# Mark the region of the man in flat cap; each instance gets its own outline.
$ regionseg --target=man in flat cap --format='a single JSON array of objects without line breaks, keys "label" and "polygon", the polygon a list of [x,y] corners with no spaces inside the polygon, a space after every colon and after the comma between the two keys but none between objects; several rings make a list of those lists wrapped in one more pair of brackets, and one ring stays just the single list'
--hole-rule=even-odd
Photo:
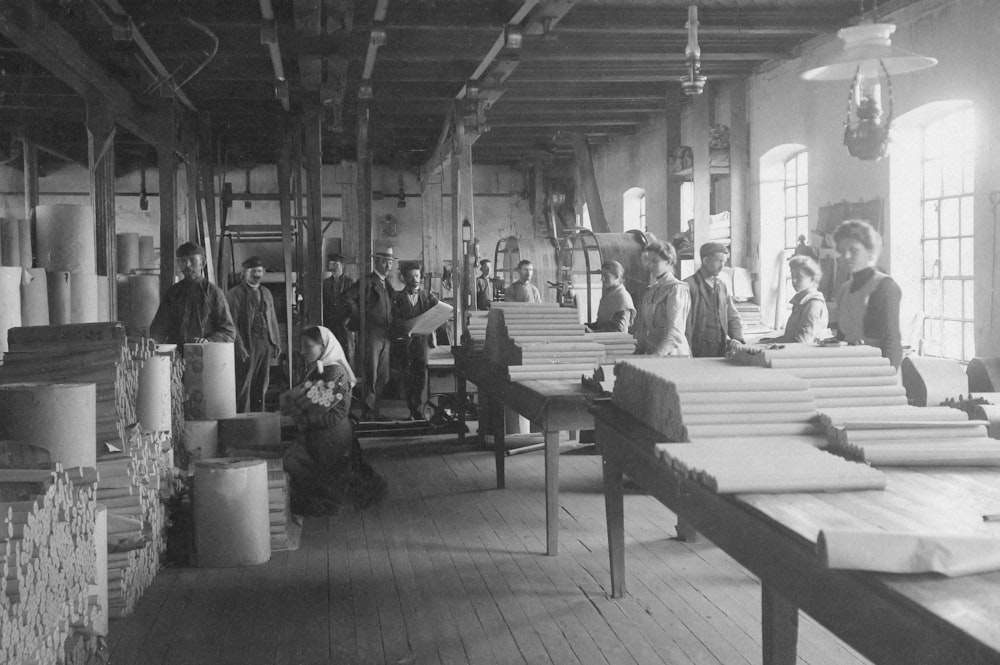
[{"label": "man in flat cap", "polygon": [[236,329],[235,351],[236,369],[237,409],[239,413],[263,411],[265,394],[269,383],[270,358],[277,357],[280,349],[280,340],[277,316],[271,292],[260,284],[266,271],[262,260],[255,255],[243,262],[243,280],[227,292],[226,296]]},{"label": "man in flat cap", "polygon": [[330,253],[327,258],[327,265],[330,275],[323,281],[323,317],[324,325],[332,332],[339,342],[352,368],[355,363],[355,333],[349,329],[351,310],[348,300],[348,293],[354,285],[354,281],[344,273],[345,257],[339,253]]},{"label": "man in flat cap", "polygon": [[183,275],[183,279],[166,290],[150,326],[150,337],[160,343],[176,344],[182,347],[185,343],[220,342],[234,342],[236,333],[225,295],[222,290],[208,281],[205,276],[205,250],[196,243],[186,242],[176,249],[177,265]]},{"label": "man in flat cap", "polygon": [[691,348],[693,357],[724,357],[729,340],[744,342],[740,317],[726,286],[719,276],[729,257],[729,249],[725,244],[710,241],[700,247],[701,266],[696,273],[685,280],[689,287],[691,298],[691,306],[689,311],[686,332]]},{"label": "man in flat cap", "polygon": [[382,418],[378,408],[378,401],[388,382],[390,371],[390,358],[392,314],[392,300],[396,291],[386,278],[394,263],[393,249],[389,247],[373,253],[373,270],[369,277],[363,306],[360,295],[360,282],[356,282],[350,290],[352,314],[351,319],[353,327],[358,328],[360,319],[360,307],[365,306],[366,318],[365,338],[359,342],[365,345],[365,367],[361,368],[365,377],[365,392],[363,396],[362,420],[377,420]]},{"label": "man in flat cap", "polygon": [[422,420],[428,379],[428,348],[436,346],[434,335],[411,335],[405,332],[405,323],[434,308],[438,303],[437,297],[421,288],[422,278],[421,264],[416,261],[406,261],[401,263],[400,270],[405,286],[404,290],[396,292],[393,297],[392,310],[396,336],[403,338],[402,351],[403,358],[404,390],[411,420]]}]

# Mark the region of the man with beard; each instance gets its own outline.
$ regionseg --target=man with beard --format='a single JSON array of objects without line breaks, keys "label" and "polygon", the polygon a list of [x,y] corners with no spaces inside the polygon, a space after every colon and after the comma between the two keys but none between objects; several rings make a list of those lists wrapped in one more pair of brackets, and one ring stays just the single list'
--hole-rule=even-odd
[{"label": "man with beard", "polygon": [[234,342],[237,335],[224,292],[206,279],[204,272],[205,262],[205,250],[195,243],[188,242],[181,245],[176,251],[177,264],[183,275],[183,280],[171,286],[162,297],[159,307],[150,326],[150,337],[160,343],[176,344],[181,348],[185,343]]},{"label": "man with beard", "polygon": [[280,347],[277,316],[271,291],[261,285],[265,270],[262,260],[255,255],[243,262],[243,281],[229,290],[226,296],[237,331],[235,349],[237,401],[238,412],[263,412],[264,398],[269,382],[270,357],[277,357]]},{"label": "man with beard", "polygon": [[429,346],[434,346],[434,335],[412,335],[405,333],[403,327],[406,322],[428,311],[437,305],[439,299],[421,288],[422,273],[420,264],[414,261],[402,263],[400,270],[405,284],[405,290],[394,293],[392,305],[392,316],[397,335],[404,336],[404,389],[411,420],[423,420],[422,415],[428,379],[427,363]]}]

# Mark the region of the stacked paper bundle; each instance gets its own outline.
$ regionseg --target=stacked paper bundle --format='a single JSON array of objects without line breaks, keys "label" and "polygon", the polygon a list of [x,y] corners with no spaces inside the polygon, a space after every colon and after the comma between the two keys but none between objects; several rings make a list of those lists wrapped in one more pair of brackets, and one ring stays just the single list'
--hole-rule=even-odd
[{"label": "stacked paper bundle", "polygon": [[620,358],[628,357],[633,355],[636,345],[636,341],[634,337],[628,333],[612,332],[586,332],[585,339],[590,342],[595,342],[600,344],[604,347],[606,358],[610,361]]},{"label": "stacked paper bundle", "polygon": [[464,346],[475,354],[481,354],[484,350],[489,310],[469,312],[469,318],[466,330],[463,336],[463,342]]},{"label": "stacked paper bundle", "polygon": [[848,461],[802,443],[765,440],[701,442],[690,444],[660,444],[655,447],[661,460],[680,474],[720,494],[737,493],[775,493],[833,491],[883,490],[887,481],[883,473],[866,465]]},{"label": "stacked paper bundle", "polygon": [[306,381],[281,395],[281,407],[283,412],[287,414],[303,413],[310,414],[321,414],[327,412],[334,405],[343,399],[343,395],[334,389],[334,384],[329,384],[321,379],[317,381]]},{"label": "stacked paper bundle", "polygon": [[748,439],[789,440],[816,445],[824,443],[822,437],[815,436],[816,406],[805,381],[783,372],[770,372],[757,367],[739,367],[718,359],[660,358],[637,358],[618,362],[615,366],[616,378],[612,400],[615,404],[671,441],[704,441],[712,439]]},{"label": "stacked paper bundle", "polygon": [[613,394],[615,383],[615,366],[612,364],[602,364],[597,367],[590,376],[583,376],[583,385],[589,388],[596,393]]},{"label": "stacked paper bundle", "polygon": [[738,365],[751,365],[775,369],[806,380],[819,409],[876,406],[898,406],[907,404],[905,389],[900,384],[895,370],[877,348],[868,346],[821,346],[795,343],[776,346],[739,346],[730,351],[729,360]]},{"label": "stacked paper bundle", "polygon": [[64,470],[57,466],[56,470],[0,470],[0,561],[4,574],[0,579],[0,663],[63,663],[65,643],[75,632],[100,630],[104,619],[97,573],[97,547],[95,532],[98,511],[95,498],[97,473],[93,468],[75,468]]},{"label": "stacked paper bundle", "polygon": [[271,552],[295,548],[295,543],[289,528],[293,526],[289,505],[289,480],[288,475],[283,468],[283,462],[281,458],[267,459],[268,486],[271,544]]},{"label": "stacked paper bundle", "polygon": [[908,405],[886,407],[882,406],[843,408],[825,408],[819,409],[818,422],[823,431],[827,431],[832,427],[842,426],[850,422],[873,422],[878,421],[916,423],[927,422],[965,422],[969,420],[967,413],[948,407],[916,407]]},{"label": "stacked paper bundle", "polygon": [[1000,466],[1000,443],[987,436],[987,423],[980,421],[891,421],[880,418],[868,421],[852,421],[828,429],[829,450],[850,458],[876,466]]}]

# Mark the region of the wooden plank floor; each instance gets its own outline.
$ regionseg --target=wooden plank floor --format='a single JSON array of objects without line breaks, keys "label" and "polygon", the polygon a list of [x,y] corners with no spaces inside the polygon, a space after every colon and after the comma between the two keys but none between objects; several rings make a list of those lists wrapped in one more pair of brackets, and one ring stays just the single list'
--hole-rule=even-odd
[{"label": "wooden plank floor", "polygon": [[[507,490],[495,490],[492,452],[436,446],[401,452],[384,450],[370,460],[390,483],[389,498],[370,511],[307,520],[299,552],[275,554],[269,564],[241,569],[163,569],[131,618],[111,623],[112,663],[153,665],[352,664],[459,664],[705,664],[736,665],[760,663],[760,589],[756,579],[709,543],[685,544],[673,540],[675,518],[660,504],[645,495],[626,496],[626,537],[630,595],[622,600],[611,600],[599,456],[574,454],[561,457],[562,499],[560,556],[545,557],[544,502],[541,454],[520,455],[507,459]],[[866,662],[804,616],[800,636],[800,662],[812,665],[856,664]]]}]

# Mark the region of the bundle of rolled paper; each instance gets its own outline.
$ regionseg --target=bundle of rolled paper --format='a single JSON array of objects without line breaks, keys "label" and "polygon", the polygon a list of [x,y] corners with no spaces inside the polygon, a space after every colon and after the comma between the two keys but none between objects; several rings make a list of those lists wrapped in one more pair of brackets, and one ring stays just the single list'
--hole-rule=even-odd
[{"label": "bundle of rolled paper", "polygon": [[1000,466],[1000,443],[987,436],[987,423],[980,421],[891,421],[880,418],[872,421],[852,421],[828,429],[829,449],[848,458],[866,462],[875,466]]},{"label": "bundle of rolled paper", "polygon": [[282,411],[288,414],[293,415],[300,413],[315,414],[325,413],[334,405],[343,399],[343,395],[335,390],[335,386],[321,379],[316,381],[306,381],[281,395],[280,400]]}]

